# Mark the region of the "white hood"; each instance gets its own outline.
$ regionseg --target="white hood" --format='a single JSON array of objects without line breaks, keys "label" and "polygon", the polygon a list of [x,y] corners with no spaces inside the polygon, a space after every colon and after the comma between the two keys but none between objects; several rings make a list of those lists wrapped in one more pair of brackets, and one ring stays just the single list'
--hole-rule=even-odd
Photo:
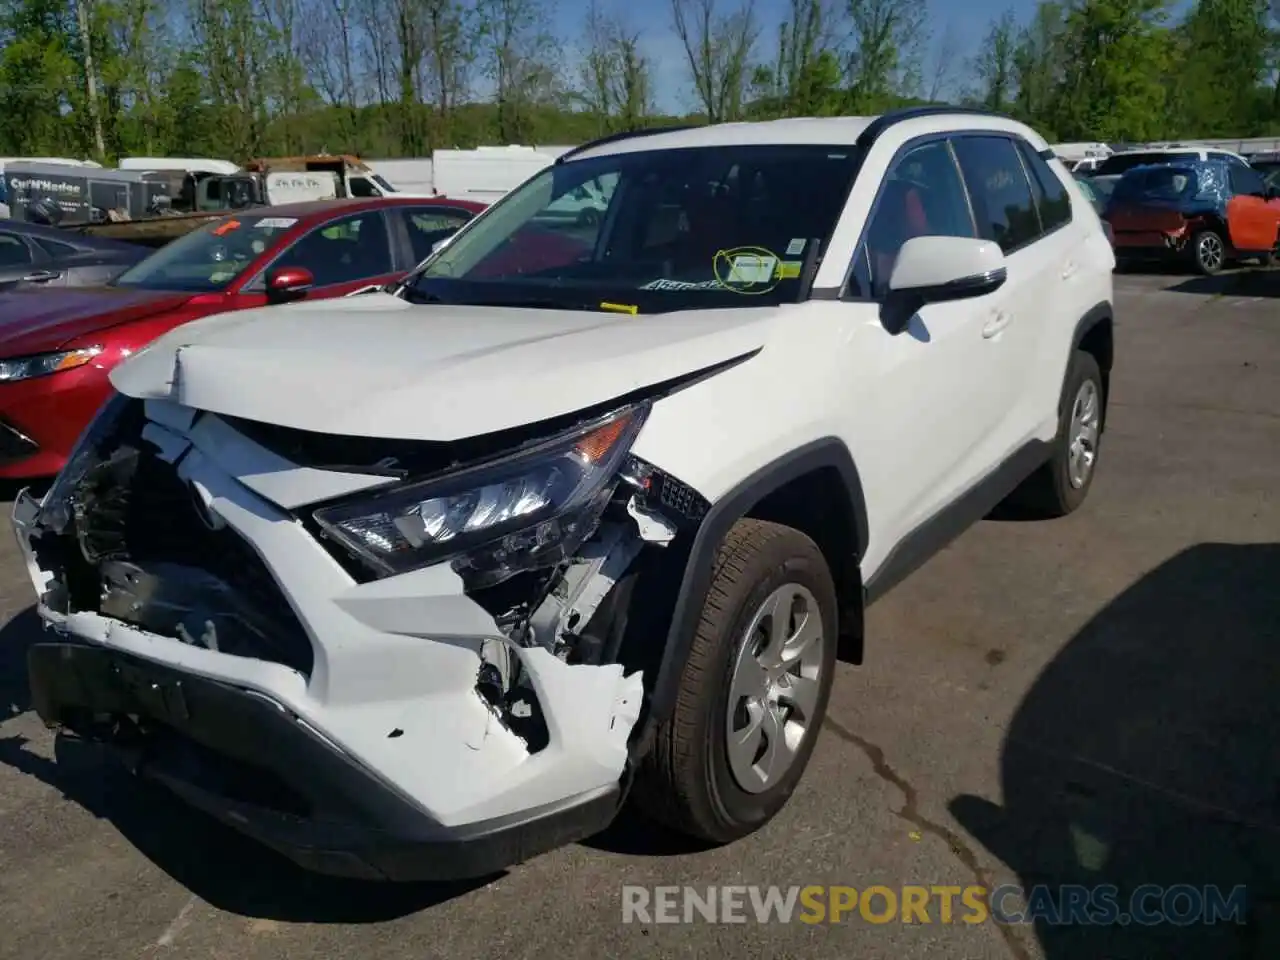
[{"label": "white hood", "polygon": [[196,409],[299,429],[339,435],[445,441],[480,435],[573,412],[750,353],[764,345],[768,323],[780,308],[692,311],[644,316],[594,312],[410,304],[388,294],[371,295],[221,314],[178,327],[111,372],[111,382],[122,393],[140,399],[168,399]]}]

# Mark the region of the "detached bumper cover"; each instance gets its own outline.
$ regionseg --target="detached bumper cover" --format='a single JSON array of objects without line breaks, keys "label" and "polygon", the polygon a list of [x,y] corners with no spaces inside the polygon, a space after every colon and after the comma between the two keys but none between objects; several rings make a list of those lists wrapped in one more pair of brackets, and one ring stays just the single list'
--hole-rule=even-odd
[{"label": "detached bumper cover", "polygon": [[311,870],[329,874],[371,879],[434,880],[479,877],[602,830],[616,815],[621,793],[616,786],[567,809],[538,810],[446,831],[354,759],[311,730],[279,703],[248,691],[90,644],[69,641],[38,643],[29,650],[28,665],[33,701],[40,716],[50,724],[63,724],[92,713],[131,714],[162,723],[175,736],[154,742],[128,758],[137,772],[165,785],[182,799]]}]

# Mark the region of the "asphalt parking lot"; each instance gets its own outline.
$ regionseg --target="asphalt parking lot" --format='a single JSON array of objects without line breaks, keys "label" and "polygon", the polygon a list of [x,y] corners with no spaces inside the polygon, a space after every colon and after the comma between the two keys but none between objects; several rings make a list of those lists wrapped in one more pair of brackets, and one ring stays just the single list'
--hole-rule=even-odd
[{"label": "asphalt parking lot", "polygon": [[[337,958],[721,956],[955,958],[1280,957],[1280,435],[1280,273],[1202,281],[1170,276],[1118,276],[1117,368],[1100,472],[1083,511],[1054,523],[984,521],[872,610],[866,666],[840,668],[827,725],[806,778],[784,815],[761,834],[723,850],[687,853],[637,822],[526,864],[489,883],[452,888],[364,886],[311,877],[107,766],[93,748],[54,739],[28,708],[22,651],[35,635],[30,590],[7,529],[0,533],[0,802],[0,958]],[[1135,884],[1248,885],[1247,923],[1140,926],[946,924],[932,907],[929,924],[874,923],[855,915],[841,924],[622,924],[622,885],[1004,885],[1116,884],[1123,893]]]}]

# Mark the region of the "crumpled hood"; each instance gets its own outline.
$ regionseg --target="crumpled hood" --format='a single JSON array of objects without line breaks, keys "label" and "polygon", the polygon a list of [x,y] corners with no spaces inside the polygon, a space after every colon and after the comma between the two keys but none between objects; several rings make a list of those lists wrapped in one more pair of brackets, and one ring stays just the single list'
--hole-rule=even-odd
[{"label": "crumpled hood", "polygon": [[192,294],[109,287],[87,287],[83,288],[36,288],[11,290],[0,294],[0,356],[16,357],[56,350],[72,340],[129,321],[177,307],[191,298]]},{"label": "crumpled hood", "polygon": [[778,308],[751,308],[638,316],[596,312],[412,304],[385,293],[216,315],[177,328],[111,372],[116,389],[134,398],[171,400],[201,410],[294,428],[338,435],[445,441],[480,435],[562,415],[748,354],[764,346],[767,324]]}]

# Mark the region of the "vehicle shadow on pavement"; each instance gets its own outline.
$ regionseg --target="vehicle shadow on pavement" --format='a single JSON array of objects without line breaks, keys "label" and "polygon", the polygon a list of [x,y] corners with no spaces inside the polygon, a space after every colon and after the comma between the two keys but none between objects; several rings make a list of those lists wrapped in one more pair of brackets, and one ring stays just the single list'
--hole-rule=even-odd
[{"label": "vehicle shadow on pavement", "polygon": [[[968,832],[1017,872],[1024,893],[1036,885],[1115,885],[1119,914],[1138,906],[1148,915],[1162,907],[1184,923],[1112,923],[1054,922],[1053,912],[1036,910],[1034,930],[1047,960],[1096,960],[1101,957],[1259,958],[1280,956],[1280,589],[1280,545],[1201,544],[1170,559],[1110,602],[1054,659],[1024,698],[1008,730],[1001,758],[1002,807],[974,795],[953,798],[950,812]],[[1215,884],[1226,902],[1239,884],[1247,887],[1245,910],[1212,926],[1199,921],[1197,897],[1162,895],[1179,883],[1191,886],[1197,895]],[[1131,901],[1135,889],[1148,883],[1166,888]],[[1022,910],[1024,901],[1015,895],[1001,901],[1006,909]]]},{"label": "vehicle shadow on pavement", "polygon": [[[55,738],[53,761],[30,748],[26,736],[0,736],[0,763],[48,784],[98,818],[107,820],[148,859],[203,901],[226,912],[258,919],[319,923],[372,923],[409,915],[470,892],[496,878],[448,884],[383,884],[331,878],[309,873],[217,821],[186,806],[159,787],[131,775],[105,747],[64,734]],[[38,620],[31,607],[0,630],[0,694],[7,716],[31,709],[26,681],[26,650],[42,636]]]},{"label": "vehicle shadow on pavement", "polygon": [[1244,269],[1239,271],[1211,276],[1193,276],[1167,288],[1170,292],[1216,296],[1228,295],[1242,297],[1280,297],[1280,271],[1260,269]]},{"label": "vehicle shadow on pavement", "polygon": [[0,719],[28,711],[31,707],[26,668],[27,651],[41,636],[40,622],[33,605],[23,610],[0,628]]}]

